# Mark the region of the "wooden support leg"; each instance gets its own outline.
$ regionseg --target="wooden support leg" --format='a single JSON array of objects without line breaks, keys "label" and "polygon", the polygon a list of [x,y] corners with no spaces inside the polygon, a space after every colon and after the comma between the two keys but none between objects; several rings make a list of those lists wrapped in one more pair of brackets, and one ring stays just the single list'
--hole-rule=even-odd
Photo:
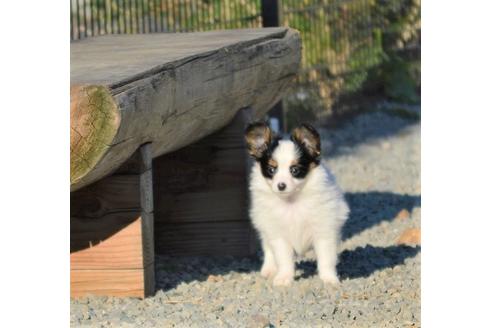
[{"label": "wooden support leg", "polygon": [[114,174],[71,194],[71,297],[77,297],[91,294],[100,295],[144,297],[154,293],[154,251],[153,228],[152,157],[150,144],[145,144]]},{"label": "wooden support leg", "polygon": [[241,109],[229,125],[217,132],[195,143],[177,151],[154,159],[155,191],[155,223],[156,253],[171,255],[224,255],[245,256],[254,254],[257,248],[256,235],[249,220],[248,209],[248,177],[251,164],[245,147],[244,131],[252,116],[250,109]]}]

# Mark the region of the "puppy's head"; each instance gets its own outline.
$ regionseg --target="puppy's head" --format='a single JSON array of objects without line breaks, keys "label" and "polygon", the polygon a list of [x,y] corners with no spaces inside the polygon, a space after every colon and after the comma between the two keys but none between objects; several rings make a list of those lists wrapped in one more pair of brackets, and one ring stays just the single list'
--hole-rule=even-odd
[{"label": "puppy's head", "polygon": [[288,196],[301,190],[310,171],[318,166],[320,162],[320,137],[316,130],[308,124],[304,124],[296,128],[292,131],[290,140],[281,140],[273,134],[268,125],[260,122],[249,124],[245,132],[245,137],[249,153],[256,160],[260,166],[262,175],[270,186],[273,192],[277,193],[282,196]]}]

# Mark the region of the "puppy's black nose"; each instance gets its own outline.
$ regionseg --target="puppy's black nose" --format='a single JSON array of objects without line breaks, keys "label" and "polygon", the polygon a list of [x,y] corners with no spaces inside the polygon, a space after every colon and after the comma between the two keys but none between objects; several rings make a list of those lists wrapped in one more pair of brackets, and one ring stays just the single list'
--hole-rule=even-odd
[{"label": "puppy's black nose", "polygon": [[286,184],[282,182],[278,184],[278,189],[281,191],[285,190],[286,186]]}]

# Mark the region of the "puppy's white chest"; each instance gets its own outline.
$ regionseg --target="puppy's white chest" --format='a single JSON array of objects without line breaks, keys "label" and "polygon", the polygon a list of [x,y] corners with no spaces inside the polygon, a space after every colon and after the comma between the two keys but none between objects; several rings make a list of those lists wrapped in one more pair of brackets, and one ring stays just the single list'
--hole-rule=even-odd
[{"label": "puppy's white chest", "polygon": [[288,204],[284,210],[284,215],[281,216],[284,237],[290,242],[296,253],[302,255],[310,248],[312,241],[312,226],[309,217],[309,209],[302,203],[295,203],[293,204]]}]

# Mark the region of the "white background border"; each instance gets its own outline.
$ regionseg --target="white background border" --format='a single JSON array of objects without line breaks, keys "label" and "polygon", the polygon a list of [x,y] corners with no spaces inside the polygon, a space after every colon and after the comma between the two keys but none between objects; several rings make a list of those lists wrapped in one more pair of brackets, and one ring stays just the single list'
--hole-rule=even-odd
[{"label": "white background border", "polygon": [[491,268],[492,252],[492,114],[491,96],[492,92],[492,34],[491,3],[487,1],[427,1],[422,2],[422,214],[422,313],[423,327],[485,327],[491,324],[492,272]]},{"label": "white background border", "polygon": [[70,32],[69,1],[19,1],[2,1],[0,9],[1,48],[0,53],[0,93],[1,191],[0,245],[2,266],[0,284],[2,303],[0,322],[3,327],[65,327],[69,326],[69,147],[69,62]]},{"label": "white background border", "polygon": [[[424,327],[483,327],[491,322],[492,271],[490,264],[492,257],[492,101],[492,9],[489,1],[427,1],[422,3],[422,221],[423,227],[422,264],[422,318]],[[4,2],[0,11],[1,55],[0,95],[2,104],[0,122],[2,207],[0,248],[2,263],[1,287],[4,303],[0,321],[10,327],[42,327],[44,321],[51,327],[69,326],[69,32],[69,1],[21,1]]]}]

